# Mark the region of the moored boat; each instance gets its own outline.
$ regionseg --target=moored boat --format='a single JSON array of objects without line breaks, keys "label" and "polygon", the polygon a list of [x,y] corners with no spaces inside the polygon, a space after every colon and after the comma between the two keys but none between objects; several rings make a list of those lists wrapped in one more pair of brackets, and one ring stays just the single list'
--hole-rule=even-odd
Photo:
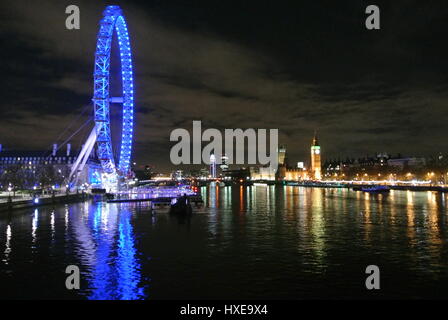
[{"label": "moored boat", "polygon": [[171,203],[170,213],[176,215],[183,216],[187,216],[192,214],[192,208],[190,200],[188,196],[184,195],[176,199],[172,199],[174,200],[172,204]]},{"label": "moored boat", "polygon": [[386,186],[378,185],[379,186],[363,187],[362,187],[361,191],[372,193],[386,193],[390,191],[390,188]]}]

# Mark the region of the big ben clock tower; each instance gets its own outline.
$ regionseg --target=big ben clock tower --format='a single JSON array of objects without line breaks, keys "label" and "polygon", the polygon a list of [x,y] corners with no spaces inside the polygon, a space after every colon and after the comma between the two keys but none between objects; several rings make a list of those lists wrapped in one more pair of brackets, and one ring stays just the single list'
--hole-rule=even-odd
[{"label": "big ben clock tower", "polygon": [[317,138],[317,134],[315,133],[312,143],[311,148],[311,171],[310,173],[313,179],[317,180],[321,180],[321,151]]}]

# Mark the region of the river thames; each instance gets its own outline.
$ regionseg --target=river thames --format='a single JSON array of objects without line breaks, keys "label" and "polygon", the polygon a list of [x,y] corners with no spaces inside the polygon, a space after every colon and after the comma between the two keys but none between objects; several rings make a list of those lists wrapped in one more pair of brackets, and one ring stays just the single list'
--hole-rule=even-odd
[{"label": "river thames", "polygon": [[[203,207],[194,209],[194,213],[190,220],[180,220],[163,211],[152,215],[148,204],[87,202],[0,213],[0,299],[259,299],[448,298],[448,271],[447,194],[434,192],[392,191],[388,194],[371,194],[344,189],[309,188],[288,186],[228,187],[200,188],[205,203]],[[365,270],[368,265],[377,265],[381,272],[381,290],[367,290],[365,286]],[[65,286],[66,275],[65,270],[68,265],[77,265],[81,272],[81,289],[69,291]]]}]

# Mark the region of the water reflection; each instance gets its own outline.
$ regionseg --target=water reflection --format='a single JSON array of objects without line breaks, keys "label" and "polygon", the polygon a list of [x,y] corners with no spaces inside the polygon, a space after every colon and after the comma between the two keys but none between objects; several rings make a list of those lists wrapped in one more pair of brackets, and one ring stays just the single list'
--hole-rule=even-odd
[{"label": "water reflection", "polygon": [[139,286],[140,280],[141,280],[140,271],[141,266],[137,260],[137,254],[134,242],[135,242],[132,225],[130,221],[131,219],[131,215],[129,211],[122,211],[119,221],[119,237],[118,242],[117,267],[118,274],[117,285],[117,293],[119,298],[123,300],[136,300],[144,297],[144,288]]},{"label": "water reflection", "polygon": [[4,258],[2,261],[7,265],[9,262],[9,256],[11,252],[11,244],[12,232],[10,224],[7,225],[6,234],[6,241],[5,245]]},{"label": "water reflection", "polygon": [[69,206],[67,205],[65,206],[64,221],[64,227],[66,234],[68,230],[69,218]]},{"label": "water reflection", "polygon": [[244,189],[242,185],[239,188],[239,207],[241,214],[244,210]]},{"label": "water reflection", "polygon": [[214,182],[212,182],[209,188],[206,189],[206,191],[208,190],[207,205],[211,208],[217,208],[219,205],[219,185]]},{"label": "water reflection", "polygon": [[316,258],[316,266],[318,271],[326,265],[323,262],[326,246],[326,242],[327,238],[325,224],[324,209],[323,192],[326,190],[320,189],[313,189],[311,200],[313,204],[313,210],[311,228],[311,232],[314,243],[313,247]]},{"label": "water reflection", "polygon": [[52,242],[54,241],[55,233],[55,214],[54,209],[51,213],[50,220],[51,232],[51,236]]},{"label": "water reflection", "polygon": [[35,248],[36,238],[36,233],[38,226],[39,213],[38,209],[35,209],[34,212],[32,220],[32,241],[33,245],[32,248]]},{"label": "water reflection", "polygon": [[429,228],[428,232],[430,235],[430,243],[433,245],[441,245],[442,243],[441,239],[440,220],[440,216],[439,212],[443,210],[442,202],[438,202],[441,197],[443,200],[443,195],[441,195],[436,192],[431,192],[428,195],[428,208],[427,213],[428,228]]},{"label": "water reflection", "polygon": [[[27,210],[8,219],[0,219],[1,267],[0,282],[11,290],[4,290],[3,296],[16,289],[16,297],[23,293],[12,284],[21,282],[24,270],[34,281],[26,280],[22,283],[35,289],[29,289],[31,297],[38,297],[47,280],[37,275],[44,273],[57,275],[69,264],[78,264],[82,273],[82,290],[72,294],[77,297],[92,299],[194,298],[261,298],[265,297],[284,298],[320,297],[333,288],[345,288],[353,282],[353,277],[368,264],[377,263],[384,266],[388,283],[399,284],[397,291],[404,297],[411,295],[409,286],[429,291],[448,283],[446,271],[448,230],[446,200],[447,195],[433,192],[394,191],[387,195],[378,195],[342,189],[326,189],[289,186],[252,186],[216,187],[201,187],[201,193],[206,203],[202,208],[196,208],[191,220],[191,230],[162,213],[150,217],[142,206],[131,204],[83,203]],[[51,297],[67,294],[56,280],[49,287],[57,291],[46,294]],[[358,289],[348,288],[346,294],[356,297],[366,291],[362,285]],[[157,280],[149,295],[148,278],[153,277]],[[390,291],[381,290],[385,295]]]},{"label": "water reflection", "polygon": [[[80,252],[81,258],[89,268],[88,276],[91,293],[87,298],[97,300],[109,300],[113,299],[130,300],[145,299],[144,287],[140,285],[141,277],[140,271],[141,267],[137,257],[137,252],[135,246],[135,237],[131,223],[132,215],[128,208],[122,207],[119,212],[116,205],[104,204],[97,204],[94,213],[89,222],[91,228],[85,225],[77,226],[77,235],[81,243],[84,243],[83,248]],[[84,223],[78,219],[77,222]]]}]

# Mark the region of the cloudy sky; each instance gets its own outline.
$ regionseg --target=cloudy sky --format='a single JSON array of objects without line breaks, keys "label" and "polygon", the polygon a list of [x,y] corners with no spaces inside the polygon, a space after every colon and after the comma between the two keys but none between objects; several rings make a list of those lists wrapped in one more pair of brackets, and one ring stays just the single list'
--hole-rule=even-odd
[{"label": "cloudy sky", "polygon": [[[176,128],[191,128],[193,120],[203,120],[203,128],[279,128],[280,143],[286,144],[291,162],[308,160],[309,146],[313,133],[317,129],[325,158],[371,155],[377,152],[401,153],[407,155],[427,155],[447,151],[448,141],[445,137],[448,117],[448,4],[444,1],[400,1],[376,2],[381,10],[381,30],[370,31],[365,28],[365,7],[372,2],[360,1],[215,1],[146,0],[142,1],[116,1],[122,6],[128,22],[134,54],[136,96],[135,159],[140,164],[151,164],[162,170],[169,169],[170,132]],[[91,117],[92,75],[97,27],[106,1],[34,1],[16,0],[0,4],[0,69],[2,76],[0,111],[0,143],[7,149],[46,149],[56,141],[61,142]],[[70,31],[65,28],[65,7],[70,4],[79,5],[81,12],[81,30]],[[82,132],[73,141],[75,148],[83,137]]]}]

